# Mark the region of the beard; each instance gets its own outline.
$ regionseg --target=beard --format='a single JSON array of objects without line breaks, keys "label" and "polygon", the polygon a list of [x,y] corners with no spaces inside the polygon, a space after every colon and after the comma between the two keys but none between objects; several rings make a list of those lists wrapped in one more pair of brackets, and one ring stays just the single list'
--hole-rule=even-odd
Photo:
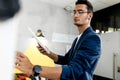
[{"label": "beard", "polygon": [[80,27],[84,25],[82,24],[74,23],[74,25],[77,25],[75,26]]}]

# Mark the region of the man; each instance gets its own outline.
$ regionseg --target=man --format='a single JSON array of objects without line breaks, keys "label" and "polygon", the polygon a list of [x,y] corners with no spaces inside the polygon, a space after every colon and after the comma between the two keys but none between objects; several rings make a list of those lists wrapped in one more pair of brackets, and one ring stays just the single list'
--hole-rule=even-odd
[{"label": "man", "polygon": [[54,60],[55,63],[60,64],[63,66],[55,67],[47,67],[35,65],[32,64],[27,57],[23,54],[20,53],[22,52],[17,52],[17,59],[16,63],[19,65],[15,67],[24,72],[24,73],[37,76],[38,75],[42,77],[48,78],[51,79],[69,80],[92,80],[93,74],[94,71],[97,63],[100,56],[101,48],[101,42],[99,37],[92,29],[90,25],[91,20],[93,16],[93,8],[90,2],[86,0],[78,0],[76,3],[76,5],[74,11],[74,23],[78,28],[79,34],[78,38],[75,39],[70,50],[67,52],[65,56],[56,55],[55,53],[51,52],[48,54],[42,47],[38,46],[38,50],[45,55],[49,57]]}]

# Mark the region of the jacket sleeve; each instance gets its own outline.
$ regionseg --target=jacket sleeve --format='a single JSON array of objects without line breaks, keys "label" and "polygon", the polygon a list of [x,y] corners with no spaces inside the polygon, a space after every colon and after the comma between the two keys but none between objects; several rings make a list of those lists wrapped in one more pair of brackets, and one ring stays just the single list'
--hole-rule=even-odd
[{"label": "jacket sleeve", "polygon": [[[90,79],[92,76],[92,74],[95,68],[98,61],[98,59],[100,56],[101,47],[101,43],[100,38],[96,35],[89,35],[89,37],[88,35],[82,43],[80,47],[79,45],[79,48],[76,50],[75,55],[68,65],[64,65],[62,66],[62,70],[61,79],[64,80],[92,80]],[[86,73],[87,71],[87,75]]]},{"label": "jacket sleeve", "polygon": [[69,52],[72,50],[70,49],[65,55],[65,56],[58,55],[58,61],[54,63],[58,64],[65,65],[68,63]]},{"label": "jacket sleeve", "polygon": [[77,41],[77,37],[76,37],[72,44],[72,45],[70,49],[65,55],[66,56],[62,56],[58,55],[58,61],[54,63],[59,64],[65,65],[68,64],[69,60],[69,57],[72,50],[74,46],[76,41]]}]

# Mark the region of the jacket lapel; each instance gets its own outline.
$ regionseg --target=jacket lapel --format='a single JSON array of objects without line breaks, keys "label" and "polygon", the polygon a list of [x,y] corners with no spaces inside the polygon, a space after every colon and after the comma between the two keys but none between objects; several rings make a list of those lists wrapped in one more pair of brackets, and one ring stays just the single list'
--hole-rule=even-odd
[{"label": "jacket lapel", "polygon": [[92,29],[91,27],[88,27],[83,33],[79,39],[74,49],[73,53],[77,50],[87,35]]},{"label": "jacket lapel", "polygon": [[69,60],[71,60],[74,53],[72,52],[74,51],[77,40],[77,38],[75,38],[75,40],[73,42],[71,49],[69,56]]},{"label": "jacket lapel", "polygon": [[71,50],[69,57],[69,62],[74,56],[76,51],[80,46],[83,41],[87,35],[92,29],[91,27],[90,27],[86,29],[81,36],[78,41],[76,45],[77,38],[75,39],[72,45]]}]

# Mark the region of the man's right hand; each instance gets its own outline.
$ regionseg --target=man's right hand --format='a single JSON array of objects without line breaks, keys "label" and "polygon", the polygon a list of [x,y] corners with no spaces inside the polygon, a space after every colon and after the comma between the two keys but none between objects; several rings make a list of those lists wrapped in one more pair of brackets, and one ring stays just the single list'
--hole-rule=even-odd
[{"label": "man's right hand", "polygon": [[43,49],[45,48],[42,48],[38,43],[38,46],[37,47],[40,52],[45,55],[52,59],[56,62],[58,61],[58,55],[57,55],[54,53],[50,51],[50,53],[48,53]]},{"label": "man's right hand", "polygon": [[42,54],[47,55],[51,53],[52,52],[48,53],[46,52],[44,48],[42,48],[38,43],[37,49],[38,47],[38,49]]}]

